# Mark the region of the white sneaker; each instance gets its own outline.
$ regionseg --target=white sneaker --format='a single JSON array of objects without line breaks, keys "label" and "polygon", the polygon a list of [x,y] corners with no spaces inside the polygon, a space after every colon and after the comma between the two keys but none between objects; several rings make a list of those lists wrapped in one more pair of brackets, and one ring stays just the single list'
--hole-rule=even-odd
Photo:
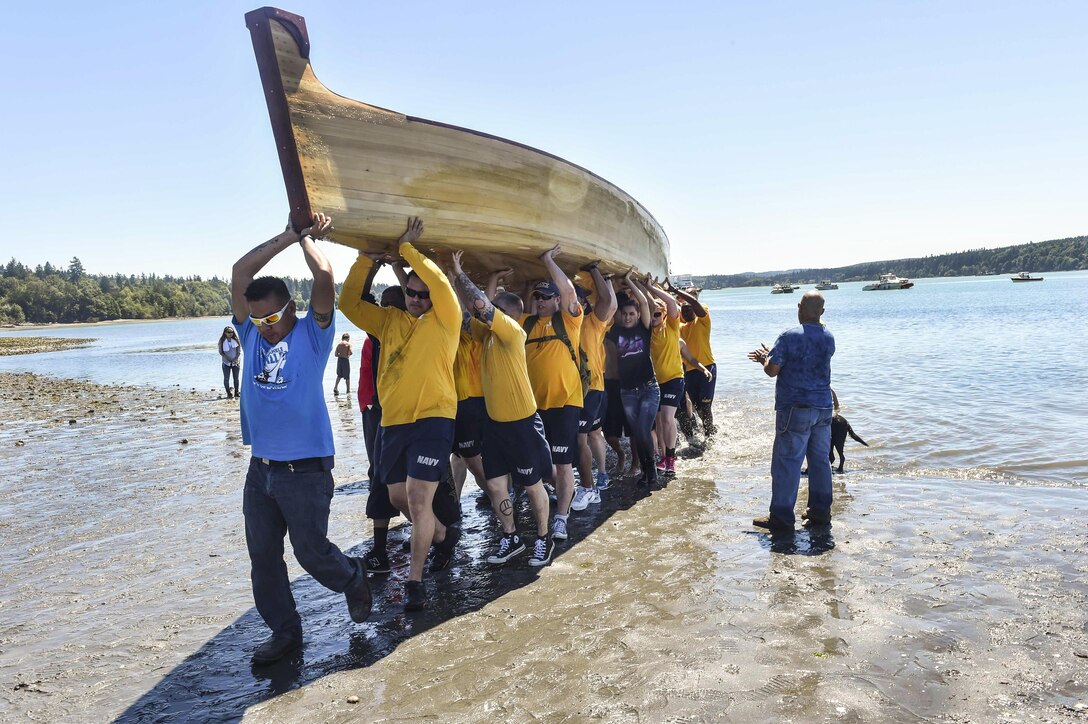
[{"label": "white sneaker", "polygon": [[567,523],[565,519],[556,517],[553,522],[552,534],[552,538],[556,540],[565,540],[568,538],[567,529]]},{"label": "white sneaker", "polygon": [[599,504],[601,501],[601,497],[599,491],[595,488],[590,490],[587,496],[588,500],[588,504]]},{"label": "white sneaker", "polygon": [[[578,486],[570,506],[573,511],[583,511],[590,504],[592,495],[595,491],[591,489],[580,486]],[[600,499],[598,494],[596,502],[599,502]]]}]

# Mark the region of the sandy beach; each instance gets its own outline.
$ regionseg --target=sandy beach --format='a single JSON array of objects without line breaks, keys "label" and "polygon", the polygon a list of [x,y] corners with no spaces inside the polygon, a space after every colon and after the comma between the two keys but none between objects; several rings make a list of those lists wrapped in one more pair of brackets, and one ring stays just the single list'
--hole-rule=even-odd
[{"label": "sandy beach", "polygon": [[[624,490],[606,495],[605,504],[572,518],[572,537],[556,561],[537,576],[522,565],[496,571],[480,561],[495,532],[489,516],[477,510],[472,482],[465,487],[466,539],[452,569],[430,580],[436,604],[421,616],[406,616],[399,607],[401,568],[387,581],[375,579],[376,615],[361,627],[349,623],[342,598],[319,587],[288,560],[308,637],[301,658],[268,671],[250,671],[249,654],[265,633],[252,608],[241,514],[241,489],[248,453],[240,444],[236,405],[212,392],[116,387],[8,373],[0,374],[5,409],[0,441],[4,583],[0,589],[0,719],[38,721],[250,720],[259,722],[436,719],[679,721],[1081,721],[1088,717],[1088,492],[1082,489],[921,478],[852,480],[836,476],[835,527],[770,538],[749,525],[766,507],[768,429],[722,436],[700,460],[687,460],[677,482],[643,500]],[[365,456],[351,401],[330,399],[338,450],[330,539],[355,553],[367,547]]]}]

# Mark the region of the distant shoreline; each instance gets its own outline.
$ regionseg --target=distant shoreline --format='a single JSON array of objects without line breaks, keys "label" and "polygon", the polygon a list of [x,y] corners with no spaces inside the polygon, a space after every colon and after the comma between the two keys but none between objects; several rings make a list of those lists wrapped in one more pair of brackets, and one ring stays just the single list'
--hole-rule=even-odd
[{"label": "distant shoreline", "polygon": [[195,317],[168,317],[144,319],[125,319],[107,320],[95,322],[53,323],[33,323],[7,324],[0,326],[0,331],[29,331],[74,328],[90,328],[116,324],[133,324],[159,322],[175,322],[205,319],[222,318],[230,315],[210,315]]}]

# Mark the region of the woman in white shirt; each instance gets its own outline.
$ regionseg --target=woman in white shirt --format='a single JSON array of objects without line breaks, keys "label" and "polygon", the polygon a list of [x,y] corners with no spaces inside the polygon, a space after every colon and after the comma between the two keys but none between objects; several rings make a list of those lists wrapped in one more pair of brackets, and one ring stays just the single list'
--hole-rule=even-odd
[{"label": "woman in white shirt", "polygon": [[[239,374],[241,358],[241,349],[233,327],[228,326],[224,328],[218,344],[218,350],[221,357],[223,373],[223,383],[228,399],[239,397]],[[233,395],[229,384],[231,376],[233,376]]]}]

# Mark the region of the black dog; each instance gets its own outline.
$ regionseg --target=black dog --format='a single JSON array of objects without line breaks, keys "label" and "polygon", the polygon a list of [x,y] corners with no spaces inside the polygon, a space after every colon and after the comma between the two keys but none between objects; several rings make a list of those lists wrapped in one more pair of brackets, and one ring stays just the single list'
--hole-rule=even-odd
[{"label": "black dog", "polygon": [[847,420],[839,414],[834,414],[831,424],[831,448],[829,452],[830,463],[834,464],[835,460],[835,452],[838,451],[839,463],[837,470],[840,474],[844,472],[844,447],[847,435],[863,445],[868,447],[868,444],[855,433]]}]

